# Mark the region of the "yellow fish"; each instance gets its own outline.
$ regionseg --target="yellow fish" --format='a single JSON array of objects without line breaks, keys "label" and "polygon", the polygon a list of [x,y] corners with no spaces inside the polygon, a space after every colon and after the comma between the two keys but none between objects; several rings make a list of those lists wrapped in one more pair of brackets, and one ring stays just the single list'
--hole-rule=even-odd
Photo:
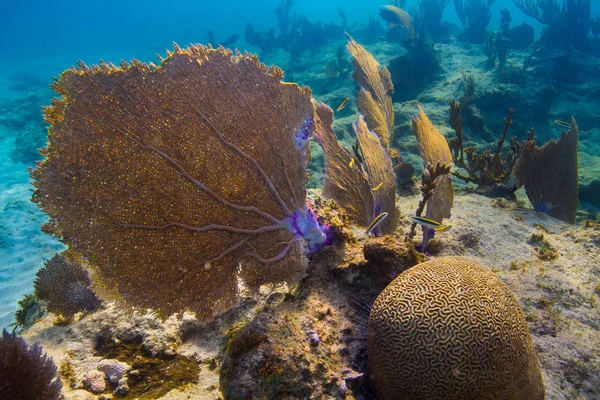
[{"label": "yellow fish", "polygon": [[347,104],[349,100],[348,96],[347,98],[345,98],[341,104],[340,104],[336,110],[336,112],[338,112],[342,110]]},{"label": "yellow fish", "polygon": [[412,100],[414,101],[409,102],[414,105],[421,106],[424,104],[416,100]]},{"label": "yellow fish", "polygon": [[376,187],[375,187],[371,189],[372,191],[376,191],[380,189],[383,185],[383,183],[378,184]]},{"label": "yellow fish", "polygon": [[367,137],[375,143],[379,144],[380,143],[373,135],[369,134],[367,134]]},{"label": "yellow fish", "polygon": [[354,158],[352,158],[353,159],[349,162],[348,166],[351,168],[353,167],[355,159],[354,161]]},{"label": "yellow fish", "polygon": [[[559,120],[555,120],[554,122],[559,125],[569,128],[571,127],[571,124],[568,123],[564,121]],[[582,130],[580,130],[577,132],[584,134],[588,133],[587,132]]]}]

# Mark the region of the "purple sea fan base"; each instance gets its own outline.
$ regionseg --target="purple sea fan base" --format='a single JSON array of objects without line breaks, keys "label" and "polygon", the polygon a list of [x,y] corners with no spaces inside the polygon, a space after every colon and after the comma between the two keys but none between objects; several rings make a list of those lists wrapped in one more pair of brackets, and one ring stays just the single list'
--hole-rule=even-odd
[{"label": "purple sea fan base", "polygon": [[287,228],[291,231],[298,237],[302,237],[306,243],[307,253],[309,255],[317,251],[324,245],[330,245],[332,242],[332,233],[328,224],[320,225],[314,212],[307,207],[303,210],[296,210],[287,221]]},{"label": "purple sea fan base", "polygon": [[435,234],[435,230],[431,228],[423,226],[422,228],[423,232],[423,240],[421,244],[414,246],[417,251],[426,253],[429,256],[430,254],[426,252],[426,249],[430,240],[434,238]]}]

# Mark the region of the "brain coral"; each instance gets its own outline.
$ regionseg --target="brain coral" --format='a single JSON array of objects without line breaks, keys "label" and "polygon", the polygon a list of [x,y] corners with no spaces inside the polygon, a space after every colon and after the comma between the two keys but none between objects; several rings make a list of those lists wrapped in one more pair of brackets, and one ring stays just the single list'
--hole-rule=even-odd
[{"label": "brain coral", "polygon": [[523,314],[516,300],[507,287],[492,273],[473,261],[457,257],[446,257],[420,264],[401,274],[377,297],[370,314],[368,337],[369,373],[380,399],[544,399],[544,390],[539,364]]}]

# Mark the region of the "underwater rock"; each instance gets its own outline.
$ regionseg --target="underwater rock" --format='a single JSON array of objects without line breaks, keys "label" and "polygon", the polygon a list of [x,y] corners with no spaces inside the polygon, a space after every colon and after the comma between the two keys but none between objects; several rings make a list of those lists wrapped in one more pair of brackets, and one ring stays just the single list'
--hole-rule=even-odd
[{"label": "underwater rock", "polygon": [[465,258],[446,257],[419,264],[400,275],[376,298],[369,320],[368,347],[369,364],[368,371],[377,393],[382,400],[395,399],[514,399],[531,400],[544,398],[544,390],[539,362],[535,353],[532,340],[520,306],[511,292],[493,273],[480,265]]},{"label": "underwater rock", "polygon": [[89,390],[93,393],[97,394],[101,393],[105,391],[107,387],[106,382],[106,374],[98,370],[91,370],[85,374],[84,378],[83,378],[82,382],[85,388]]},{"label": "underwater rock", "polygon": [[522,23],[511,28],[507,33],[507,38],[510,39],[510,47],[516,50],[525,50],[533,43],[535,39],[535,35],[534,28],[530,25],[526,23]]},{"label": "underwater rock", "polygon": [[131,366],[126,363],[113,359],[104,359],[100,361],[97,367],[98,370],[106,374],[106,376],[111,383],[116,384],[131,370]]},{"label": "underwater rock", "polygon": [[588,183],[579,186],[579,201],[592,203],[596,207],[600,207],[600,179],[596,179]]}]

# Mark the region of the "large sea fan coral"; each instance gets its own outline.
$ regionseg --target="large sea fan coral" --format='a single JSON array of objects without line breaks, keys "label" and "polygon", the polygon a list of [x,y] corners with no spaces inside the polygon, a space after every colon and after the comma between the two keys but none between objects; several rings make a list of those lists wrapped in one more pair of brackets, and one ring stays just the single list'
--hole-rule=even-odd
[{"label": "large sea fan coral", "polygon": [[54,400],[59,398],[62,385],[56,374],[57,369],[54,363],[43,352],[42,348],[36,344],[29,347],[23,339],[14,334],[9,334],[4,329],[0,343],[0,399],[36,400]]},{"label": "large sea fan coral", "polygon": [[116,67],[106,62],[92,68],[82,64],[63,73],[53,88],[61,95],[44,114],[50,125],[47,158],[33,173],[36,188],[34,199],[50,217],[49,229],[63,238],[71,250],[85,258],[93,270],[92,280],[102,295],[126,300],[131,305],[169,312],[191,309],[203,318],[232,306],[242,287],[255,291],[263,283],[296,281],[303,276],[305,267],[304,246],[312,252],[326,240],[325,230],[306,206],[306,168],[309,158],[308,141],[312,133],[313,115],[310,90],[290,83],[281,83],[283,71],[259,63],[256,56],[194,45],[183,50],[177,46],[159,66],[136,61]]}]

